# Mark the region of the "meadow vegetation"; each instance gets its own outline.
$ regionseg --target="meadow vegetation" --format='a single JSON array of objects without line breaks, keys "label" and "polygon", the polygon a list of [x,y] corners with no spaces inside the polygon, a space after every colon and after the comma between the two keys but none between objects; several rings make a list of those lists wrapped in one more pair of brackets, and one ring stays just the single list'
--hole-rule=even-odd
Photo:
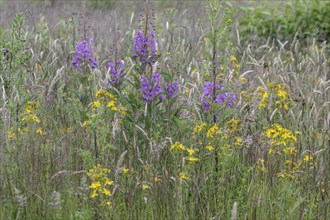
[{"label": "meadow vegetation", "polygon": [[[292,17],[271,15],[280,13],[274,5],[253,8],[215,0],[199,3],[199,13],[186,2],[179,8],[170,7],[173,1],[160,2],[137,2],[138,10],[131,10],[113,0],[106,7],[104,1],[88,2],[79,6],[79,12],[61,20],[53,28],[42,18],[32,25],[26,22],[31,12],[17,13],[10,26],[1,26],[0,34],[0,219],[279,219],[330,219],[330,167],[329,26],[327,12],[329,3],[320,1],[308,1],[316,12],[306,15],[302,6],[306,1],[299,1],[300,6],[292,7],[293,1],[284,6],[302,16],[297,25]],[[106,32],[95,29],[107,22],[111,23]],[[92,16],[99,10],[111,16]],[[46,1],[47,7],[53,7],[54,1]],[[306,23],[312,18],[316,21],[313,26]],[[2,2],[1,11],[7,6]]]}]

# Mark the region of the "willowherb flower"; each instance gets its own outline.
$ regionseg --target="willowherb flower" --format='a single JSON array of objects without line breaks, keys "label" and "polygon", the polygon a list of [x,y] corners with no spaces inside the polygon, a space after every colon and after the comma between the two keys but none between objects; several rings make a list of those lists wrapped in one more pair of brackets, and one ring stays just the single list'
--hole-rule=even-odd
[{"label": "willowherb flower", "polygon": [[211,107],[209,103],[206,99],[202,98],[201,101],[202,110],[205,112],[209,110]]},{"label": "willowherb flower", "polygon": [[154,30],[152,30],[149,35],[149,39],[150,45],[149,44],[151,51],[151,56],[156,56],[157,52],[156,47],[155,35]]},{"label": "willowherb flower", "polygon": [[168,84],[166,87],[166,93],[169,99],[173,99],[175,96],[175,95],[179,93],[180,87],[178,79],[176,82]]},{"label": "willowherb flower", "polygon": [[208,81],[206,81],[205,83],[204,81],[203,95],[201,98],[201,105],[204,112],[208,111],[211,107],[211,103],[213,103],[219,105],[222,103],[226,103],[228,107],[233,107],[235,99],[235,94],[232,92],[222,91],[224,90],[224,86],[222,84],[220,85],[216,83]]},{"label": "willowherb flower", "polygon": [[214,93],[218,93],[216,92],[219,91],[223,90],[223,85],[220,85],[216,83],[208,81],[204,82],[204,90],[203,90],[205,98],[206,97],[213,98]]},{"label": "willowherb flower", "polygon": [[156,56],[157,52],[156,47],[155,37],[154,30],[151,31],[148,36],[146,36],[138,29],[136,33],[136,35],[134,39],[134,46],[133,48],[134,52],[132,56],[135,59],[139,57],[141,58],[142,63],[145,63],[147,60],[149,54],[150,56],[151,57]]},{"label": "willowherb flower", "polygon": [[109,80],[108,78],[108,83],[112,84],[113,85],[118,85],[120,80],[124,75],[124,70],[125,64],[123,60],[117,60],[115,64],[114,64],[111,62],[108,63],[108,72],[111,73],[109,77],[111,78]]},{"label": "willowherb flower", "polygon": [[89,63],[91,67],[92,68],[96,68],[97,64],[95,60],[94,59],[94,51],[93,42],[92,38],[89,39],[87,38],[77,44],[74,56],[74,60],[72,62],[72,66],[73,64],[74,68],[78,68],[81,66],[87,65]]},{"label": "willowherb flower", "polygon": [[[144,94],[143,99],[144,97],[144,103],[146,104],[152,102],[155,96],[156,96],[163,92],[163,89],[161,85],[161,76],[159,73],[155,73],[151,75],[151,79],[150,80],[144,75],[141,76],[141,87],[140,89],[143,94]],[[161,96],[158,98],[161,100],[164,98]]]},{"label": "willowherb flower", "polygon": [[134,58],[138,58],[136,57],[141,56],[144,58],[146,57],[147,47],[147,40],[140,30],[138,29],[136,33],[136,35],[134,39],[134,47],[133,49],[135,53],[131,56]]}]

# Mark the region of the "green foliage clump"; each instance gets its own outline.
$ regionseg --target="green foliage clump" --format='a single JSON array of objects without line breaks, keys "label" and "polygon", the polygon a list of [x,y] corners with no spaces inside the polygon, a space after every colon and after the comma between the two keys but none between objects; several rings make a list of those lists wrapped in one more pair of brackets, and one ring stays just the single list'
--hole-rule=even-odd
[{"label": "green foliage clump", "polygon": [[114,7],[116,3],[116,1],[112,0],[106,0],[108,1],[100,0],[88,0],[87,4],[88,6],[88,8],[93,9],[109,9],[114,8]]},{"label": "green foliage clump", "polygon": [[329,41],[330,31],[330,1],[322,1],[316,0],[308,1],[302,0],[300,1],[286,1],[270,2],[254,7],[242,7],[241,10],[243,14],[240,18],[239,22],[241,38],[243,42],[253,40],[255,40],[257,36],[262,39],[266,39],[269,37],[272,39],[278,39],[281,41],[292,41],[296,36],[301,42],[306,42],[307,39],[314,38],[321,42],[325,41]]}]

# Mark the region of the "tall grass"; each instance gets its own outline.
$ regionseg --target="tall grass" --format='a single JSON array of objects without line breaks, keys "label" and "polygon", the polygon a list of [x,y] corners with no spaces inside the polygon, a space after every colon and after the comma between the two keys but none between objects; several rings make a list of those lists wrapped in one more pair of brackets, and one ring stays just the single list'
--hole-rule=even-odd
[{"label": "tall grass", "polygon": [[[238,48],[239,44],[231,34],[232,9],[220,1],[206,3],[203,17],[196,17],[190,9],[184,10],[169,8],[158,11],[148,4],[140,3],[141,11],[127,13],[123,20],[119,12],[109,12],[111,18],[108,35],[95,31],[93,16],[88,19],[90,36],[94,40],[96,68],[91,68],[86,59],[81,69],[72,66],[76,45],[84,39],[79,24],[93,12],[87,13],[82,20],[76,16],[64,19],[53,28],[43,21],[28,27],[25,22],[26,16],[18,14],[9,28],[1,32],[0,121],[0,219],[289,219],[329,219],[329,148],[330,144],[329,133],[330,120],[329,107],[329,55],[327,42],[302,45],[296,40],[290,42],[270,41]],[[152,55],[150,39],[144,48],[148,51],[147,62],[133,56],[135,35],[139,26],[146,37],[154,27],[157,53]],[[163,92],[156,94],[150,102],[145,100],[141,80],[143,75],[148,77],[160,72]],[[203,108],[201,100],[205,96],[205,81],[211,81],[224,87],[218,90],[214,87],[209,111]],[[108,61],[114,65],[118,60],[124,63],[124,73],[116,85],[109,83],[113,76]],[[178,80],[180,87],[179,92],[172,98],[166,94],[166,85]],[[219,103],[216,95],[235,93],[234,106],[229,105],[228,95]],[[106,20],[99,20],[99,25],[105,25]]]}]

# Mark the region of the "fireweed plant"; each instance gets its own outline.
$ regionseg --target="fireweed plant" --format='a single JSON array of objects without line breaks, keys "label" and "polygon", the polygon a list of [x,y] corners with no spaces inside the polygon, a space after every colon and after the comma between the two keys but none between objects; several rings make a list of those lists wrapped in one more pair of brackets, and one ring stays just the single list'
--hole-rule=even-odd
[{"label": "fireweed plant", "polygon": [[[180,84],[178,80],[174,81],[165,82],[161,69],[161,64],[159,60],[160,53],[158,52],[156,34],[154,23],[155,18],[151,2],[146,1],[145,7],[142,14],[140,16],[140,21],[139,28],[136,30],[133,43],[133,49],[132,58],[135,64],[135,72],[133,73],[134,81],[134,87],[138,90],[142,97],[141,98],[131,95],[130,103],[140,103],[142,98],[144,108],[143,119],[145,123],[144,127],[148,132],[155,124],[161,122],[158,120],[169,120],[165,118],[172,117],[171,115],[176,111],[173,107],[176,98],[180,91]],[[131,105],[133,113],[136,106]],[[131,101],[133,97],[135,97],[135,101]],[[140,109],[142,104],[138,104]]]},{"label": "fireweed plant", "polygon": [[[205,39],[210,42],[206,51],[210,51],[204,54],[204,55],[211,68],[207,70],[209,73],[207,77],[209,80],[204,81],[203,88],[203,92],[200,98],[202,111],[206,113],[206,117],[213,121],[214,123],[217,122],[217,115],[220,113],[222,119],[224,115],[221,115],[220,110],[225,111],[227,107],[234,107],[235,97],[234,92],[230,92],[224,89],[229,87],[231,82],[231,77],[229,69],[226,69],[222,66],[224,61],[224,44],[228,44],[229,29],[232,22],[230,9],[224,6],[222,2],[217,4],[213,4],[209,3],[208,12],[208,21],[211,27],[209,37]],[[220,107],[224,105],[224,110]],[[204,33],[202,25],[201,28]]]},{"label": "fireweed plant", "polygon": [[116,33],[113,42],[113,49],[112,60],[109,61],[107,65],[106,82],[106,87],[111,88],[116,88],[120,93],[120,86],[122,83],[126,74],[125,69],[125,64],[124,60],[121,59],[121,54],[119,48],[119,44],[118,39],[120,38],[120,34],[118,33],[116,29],[115,30]]},{"label": "fireweed plant", "polygon": [[97,63],[94,57],[94,42],[91,36],[90,31],[90,27],[88,23],[87,10],[84,1],[82,5],[82,10],[79,17],[79,27],[78,31],[80,32],[82,40],[78,42],[75,48],[74,57],[72,63],[71,63],[76,72],[76,77],[79,79],[80,83],[79,87],[81,91],[80,92],[80,96],[79,98],[85,109],[89,103],[92,99],[93,87],[91,81],[93,79],[91,70],[97,68]]}]

